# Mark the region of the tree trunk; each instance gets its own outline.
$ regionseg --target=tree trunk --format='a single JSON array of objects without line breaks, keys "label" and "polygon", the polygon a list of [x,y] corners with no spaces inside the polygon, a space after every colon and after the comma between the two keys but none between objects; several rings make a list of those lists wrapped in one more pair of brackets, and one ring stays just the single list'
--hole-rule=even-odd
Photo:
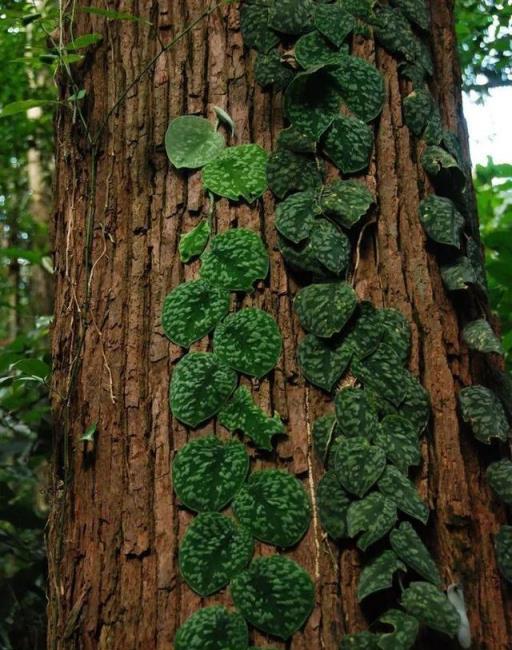
[{"label": "tree trunk", "polygon": [[[172,649],[176,628],[201,606],[231,601],[227,592],[204,600],[195,595],[180,578],[177,566],[177,545],[192,517],[176,504],[169,467],[175,453],[194,434],[171,417],[168,402],[169,375],[183,352],[165,339],[159,319],[166,292],[197,273],[198,263],[183,267],[177,254],[178,240],[207,210],[198,172],[186,177],[170,167],[162,143],[170,118],[189,113],[211,116],[212,105],[226,109],[238,128],[231,144],[256,142],[270,151],[283,124],[281,96],[262,91],[253,79],[253,55],[243,48],[237,5],[213,13],[156,62],[127,95],[103,130],[96,153],[70,112],[61,110],[57,117],[55,248],[54,405],[56,428],[53,495],[48,544],[50,572],[49,648]],[[464,586],[475,650],[505,650],[512,645],[512,603],[496,566],[492,539],[506,515],[490,492],[483,471],[491,458],[458,421],[456,395],[459,387],[482,381],[483,364],[475,364],[461,340],[459,323],[474,317],[470,300],[455,302],[444,290],[435,256],[429,250],[418,217],[418,203],[431,187],[418,161],[421,147],[402,122],[402,98],[411,90],[407,82],[399,80],[395,58],[369,40],[355,36],[354,52],[376,62],[386,79],[387,99],[377,132],[375,154],[367,180],[378,196],[378,222],[364,231],[354,285],[359,297],[402,311],[412,323],[413,343],[410,367],[432,396],[432,423],[423,445],[423,462],[417,485],[433,510],[425,538],[439,564],[445,585],[460,581]],[[297,342],[303,335],[291,303],[298,287],[277,250],[273,200],[269,192],[254,206],[218,202],[215,227],[220,231],[236,224],[260,231],[271,253],[271,274],[243,304],[261,306],[275,316],[285,338],[284,353],[274,375],[251,388],[257,402],[268,411],[277,410],[285,421],[289,435],[272,455],[256,455],[257,466],[284,467],[301,478],[308,489],[324,472],[311,452],[310,427],[313,419],[331,408],[331,398],[304,383],[295,361]],[[207,7],[204,0],[177,0],[165,3],[139,2],[138,14],[153,23],[112,21],[79,13],[73,33],[102,32],[105,40],[89,54],[74,79],[88,91],[83,110],[92,135],[96,133],[110,108],[154,55]],[[305,538],[290,554],[316,579],[316,607],[304,629],[287,645],[272,640],[272,646],[297,650],[336,650],[344,633],[365,629],[377,614],[359,606],[355,591],[363,557],[352,543],[336,545],[326,539],[315,518]],[[453,30],[453,2],[432,0],[434,75],[433,93],[439,99],[444,125],[461,135],[468,161]],[[415,648],[456,648],[458,643],[423,632]],[[94,442],[81,441],[82,434],[92,423],[98,423]],[[254,646],[268,644],[263,634],[253,633]],[[258,544],[257,554],[268,550]]]}]

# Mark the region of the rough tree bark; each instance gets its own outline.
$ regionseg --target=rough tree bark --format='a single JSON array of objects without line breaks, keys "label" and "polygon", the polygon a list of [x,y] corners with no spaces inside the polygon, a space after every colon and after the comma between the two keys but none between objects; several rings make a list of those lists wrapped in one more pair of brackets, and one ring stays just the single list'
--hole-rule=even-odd
[{"label": "rough tree bark", "polygon": [[[177,546],[191,516],[175,504],[169,467],[175,452],[191,435],[171,417],[168,405],[168,377],[182,352],[164,338],[159,315],[166,292],[196,272],[197,265],[182,267],[177,256],[178,239],[206,209],[198,173],[187,178],[171,169],[162,145],[169,118],[186,113],[208,114],[214,104],[229,111],[238,127],[233,143],[257,142],[269,151],[282,124],[281,99],[257,87],[238,27],[238,8],[234,6],[213,13],[156,64],[127,95],[104,130],[95,160],[83,131],[70,112],[60,111],[56,120],[57,138],[55,239],[56,297],[54,336],[54,408],[56,427],[52,513],[48,541],[50,570],[49,648],[171,649],[176,628],[203,603],[177,576]],[[356,40],[356,52],[376,62],[386,79],[387,100],[377,133],[375,154],[367,181],[378,195],[378,223],[365,230],[356,280],[357,293],[380,306],[397,307],[409,317],[413,331],[411,366],[431,395],[433,410],[432,426],[423,444],[424,461],[417,481],[434,512],[426,535],[446,582],[463,582],[476,649],[503,650],[512,646],[512,601],[498,575],[491,539],[506,516],[491,494],[482,471],[489,461],[457,419],[456,390],[481,378],[482,369],[474,364],[460,338],[459,316],[470,304],[454,304],[444,291],[435,257],[429,253],[417,215],[418,201],[430,187],[418,161],[420,149],[403,124],[401,98],[410,88],[398,78],[396,60],[369,40]],[[316,483],[321,472],[310,451],[309,428],[313,418],[325,412],[329,401],[321,392],[305,386],[296,366],[295,349],[302,332],[290,304],[296,287],[277,250],[272,199],[269,192],[257,208],[218,202],[217,229],[237,224],[260,230],[271,252],[271,274],[245,302],[260,305],[274,314],[285,336],[284,354],[272,378],[252,387],[257,402],[285,417],[289,435],[273,457],[258,458],[259,465],[284,466],[307,482],[310,469]],[[78,13],[74,34],[102,31],[105,41],[89,54],[75,76],[88,92],[83,111],[93,134],[116,99],[157,51],[204,10],[206,0],[140,1],[135,11],[153,24],[113,21]],[[344,632],[365,629],[375,614],[360,608],[354,595],[361,557],[351,544],[338,547],[325,540],[320,529],[312,525],[306,537],[291,553],[316,579],[317,607],[303,631],[286,646],[294,650],[335,650]],[[453,2],[431,0],[435,78],[433,87],[446,126],[459,133],[466,146],[453,28]],[[457,648],[457,644],[430,636],[418,642],[417,647]],[[79,439],[88,425],[97,422],[96,442],[86,444]],[[88,218],[93,216],[91,258],[86,261]],[[229,602],[228,594],[208,598],[208,604]],[[252,640],[260,645],[269,644],[257,633]],[[134,12],[128,4],[116,8]]]}]

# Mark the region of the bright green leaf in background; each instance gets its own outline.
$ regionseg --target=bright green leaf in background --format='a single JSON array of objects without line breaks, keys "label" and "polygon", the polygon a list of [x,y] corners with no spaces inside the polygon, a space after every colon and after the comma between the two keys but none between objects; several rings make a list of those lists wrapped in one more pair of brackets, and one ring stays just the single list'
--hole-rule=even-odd
[{"label": "bright green leaf in background", "polygon": [[218,156],[225,145],[223,137],[207,119],[192,115],[185,115],[172,120],[165,135],[165,146],[167,154],[172,164],[178,169],[183,168],[195,169],[201,167]]}]

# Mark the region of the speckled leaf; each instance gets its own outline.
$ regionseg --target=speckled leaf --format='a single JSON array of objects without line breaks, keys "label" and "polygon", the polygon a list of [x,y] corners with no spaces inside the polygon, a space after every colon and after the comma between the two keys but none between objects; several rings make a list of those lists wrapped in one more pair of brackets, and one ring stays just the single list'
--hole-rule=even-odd
[{"label": "speckled leaf", "polygon": [[286,149],[279,149],[270,156],[267,166],[267,175],[268,183],[271,189],[276,196],[281,199],[291,192],[312,189],[316,189],[321,186],[323,177],[323,169],[320,167],[315,158]]},{"label": "speckled leaf", "polygon": [[423,133],[423,138],[428,145],[438,145],[442,142],[443,129],[441,117],[438,106],[434,105],[429,119]]},{"label": "speckled leaf", "polygon": [[316,141],[300,132],[299,130],[292,126],[279,132],[277,139],[277,144],[279,148],[289,149],[290,151],[298,153],[316,153]]},{"label": "speckled leaf", "polygon": [[506,442],[510,429],[503,405],[495,393],[491,390],[483,386],[478,385],[474,385],[462,389],[459,394],[459,401],[464,421],[470,424],[474,435],[481,443],[490,444],[493,438]]},{"label": "speckled leaf", "polygon": [[382,650],[409,650],[414,646],[419,630],[419,624],[416,618],[407,614],[401,610],[394,609],[390,609],[379,618],[380,623],[389,625],[393,627],[393,631],[388,633],[381,634],[378,643],[378,647]]},{"label": "speckled leaf", "polygon": [[425,69],[431,75],[431,63],[426,58],[419,41],[412,30],[408,21],[399,9],[386,6],[380,6],[376,12],[375,16],[372,20],[378,42],[389,51],[394,54],[402,57],[407,61]]},{"label": "speckled leaf", "polygon": [[430,27],[430,20],[426,5],[424,0],[392,0],[392,4],[398,6],[406,17],[412,22],[413,22],[419,27],[426,30]]},{"label": "speckled leaf", "polygon": [[266,168],[268,157],[268,153],[257,144],[243,144],[225,149],[214,159],[204,167],[202,175],[204,188],[220,196],[236,201],[242,198],[248,202],[252,202],[263,194],[267,188]]},{"label": "speckled leaf", "polygon": [[417,491],[411,481],[405,476],[394,466],[388,465],[378,483],[378,487],[379,491],[396,504],[399,510],[420,521],[424,524],[428,523],[429,509],[420,498]]},{"label": "speckled leaf", "polygon": [[451,154],[456,161],[459,167],[462,169],[464,164],[464,157],[461,145],[460,140],[456,133],[452,132],[448,130],[443,130],[442,137],[442,144],[445,149]]},{"label": "speckled leaf", "polygon": [[351,500],[349,496],[341,486],[334,471],[330,470],[323,475],[316,487],[316,500],[320,522],[322,527],[325,531],[332,539],[337,540],[344,538],[347,534],[347,526],[346,519],[347,513]]},{"label": "speckled leaf", "polygon": [[366,386],[373,390],[396,406],[399,406],[405,396],[406,390],[406,378],[407,372],[403,367],[401,360],[395,355],[390,345],[383,343],[370,355],[362,359],[355,358],[352,363],[351,369],[354,376]]},{"label": "speckled leaf", "polygon": [[351,243],[347,236],[342,232],[330,221],[326,219],[317,219],[314,224],[311,233],[311,241],[312,251],[318,261],[331,272],[336,275],[341,275],[346,269],[350,261],[351,253]]},{"label": "speckled leaf", "polygon": [[205,251],[201,257],[202,266],[200,272],[202,278],[213,284],[220,286],[230,291],[252,291],[254,282],[259,279],[263,279],[267,276],[269,268],[269,260],[267,251],[260,236],[255,232],[242,228],[232,228],[212,238],[209,249]]},{"label": "speckled leaf", "polygon": [[322,338],[328,338],[341,331],[355,309],[357,302],[356,294],[350,285],[346,283],[328,283],[326,284],[312,284],[300,290],[297,294],[294,301],[294,307],[304,329]]},{"label": "speckled leaf", "polygon": [[332,277],[325,267],[320,266],[312,250],[311,241],[308,239],[296,246],[278,233],[278,244],[279,250],[288,265],[294,270],[301,272],[311,273],[316,278],[321,280]]},{"label": "speckled leaf", "polygon": [[426,580],[438,586],[442,585],[442,580],[437,567],[430,553],[413,527],[409,522],[402,522],[399,527],[390,532],[390,541],[392,549],[403,562]]},{"label": "speckled leaf", "polygon": [[188,508],[197,512],[221,510],[234,498],[245,481],[249,468],[249,458],[242,443],[238,441],[222,441],[214,436],[205,436],[188,442],[177,454],[172,464],[172,479],[173,487],[180,501]]},{"label": "speckled leaf", "polygon": [[368,631],[364,631],[346,635],[342,638],[341,643],[340,650],[378,650],[377,640],[378,642],[378,636]]},{"label": "speckled leaf", "polygon": [[512,462],[508,459],[503,459],[499,461],[491,463],[486,470],[486,477],[491,487],[500,499],[507,505],[512,505]]},{"label": "speckled leaf", "polygon": [[351,14],[338,4],[327,4],[315,7],[314,23],[317,30],[323,34],[327,38],[337,47],[341,46],[343,42],[356,27],[357,24],[352,14]]},{"label": "speckled leaf", "polygon": [[173,415],[182,422],[192,427],[196,427],[201,423],[215,415],[222,407],[236,387],[237,379],[236,373],[216,358],[213,354],[202,352],[191,352],[184,356],[176,366],[172,374],[170,386],[170,404]]},{"label": "speckled leaf", "polygon": [[180,346],[187,348],[193,343],[209,333],[228,312],[230,303],[229,293],[220,287],[212,286],[203,280],[195,280],[180,284],[167,295],[164,302],[162,313],[162,325],[165,333],[170,340]]},{"label": "speckled leaf", "polygon": [[350,537],[354,537],[362,531],[366,531],[359,538],[357,542],[357,546],[364,551],[371,545],[388,533],[395,523],[397,518],[397,512],[395,503],[391,500],[376,492],[372,492],[363,499],[352,503],[348,510],[347,517],[348,533]]},{"label": "speckled leaf", "polygon": [[249,478],[246,484],[239,492],[233,504],[234,513],[241,523],[249,528],[256,539],[283,548],[293,546],[302,538],[309,526],[311,517],[311,509],[309,500],[301,482],[291,474],[280,470],[268,469],[254,472]]},{"label": "speckled leaf", "polygon": [[413,424],[403,417],[398,415],[389,415],[382,420],[374,442],[384,450],[388,459],[392,463],[405,474],[408,472],[409,466],[415,466],[420,464],[421,460],[421,455],[416,431]]},{"label": "speckled leaf", "polygon": [[435,145],[428,146],[421,157],[421,163],[427,174],[442,183],[446,183],[451,189],[457,191],[462,189],[465,184],[465,177],[457,162],[453,156],[442,148]]},{"label": "speckled leaf", "polygon": [[248,622],[259,630],[285,640],[289,638],[302,627],[310,615],[314,605],[314,585],[309,575],[295,562],[282,556],[274,556],[258,558],[252,562],[248,569],[237,576],[231,584],[231,591],[234,603]]},{"label": "speckled leaf", "polygon": [[494,543],[495,543],[496,558],[500,571],[505,579],[512,584],[512,526],[507,525],[503,525],[498,533],[495,537]]},{"label": "speckled leaf", "polygon": [[346,339],[347,344],[353,349],[355,357],[361,359],[373,353],[381,343],[384,332],[381,315],[381,310],[375,309],[370,301],[363,301],[359,303],[359,308],[356,321],[353,328],[347,336]]},{"label": "speckled leaf", "polygon": [[411,331],[409,323],[407,319],[399,310],[389,308],[379,310],[379,314],[383,328],[383,343],[389,346],[401,361],[406,364],[410,354],[411,340]]},{"label": "speckled leaf", "polygon": [[280,355],[282,347],[282,339],[280,331],[275,321],[271,315],[263,310],[256,308],[245,308],[227,316],[221,324],[216,328],[213,340],[214,352],[217,357],[227,365],[244,374],[261,378],[274,368]]},{"label": "speckled leaf", "polygon": [[472,237],[467,236],[466,241],[466,252],[474,270],[478,286],[484,293],[487,292],[487,284],[485,263],[482,251],[481,245],[475,241]]},{"label": "speckled leaf", "polygon": [[189,232],[180,236],[179,245],[179,250],[180,260],[184,263],[188,263],[192,259],[202,254],[208,242],[210,236],[211,230],[208,220],[204,219]]},{"label": "speckled leaf", "polygon": [[333,462],[333,468],[342,486],[349,492],[362,498],[381,476],[386,465],[385,453],[378,447],[370,444],[366,438],[360,437],[353,438],[340,438],[336,445]]},{"label": "speckled leaf", "polygon": [[406,572],[406,567],[398,558],[393,551],[387,550],[380,555],[370,564],[364,567],[359,578],[357,594],[359,602],[375,592],[391,588],[395,572],[400,571]]},{"label": "speckled leaf", "polygon": [[459,213],[450,199],[432,194],[420,202],[420,220],[428,236],[436,242],[460,248],[460,240],[461,234],[464,224],[464,217]]},{"label": "speckled leaf", "polygon": [[197,116],[185,115],[172,120],[165,135],[165,146],[167,154],[172,164],[177,168],[188,168],[193,169],[201,167],[218,156],[222,151],[225,145],[224,138],[207,119]]},{"label": "speckled leaf", "polygon": [[477,279],[476,274],[472,264],[469,258],[464,256],[459,256],[454,260],[442,266],[440,270],[443,282],[446,288],[450,291],[461,290],[465,290],[472,284],[477,284]]},{"label": "speckled leaf", "polygon": [[460,623],[460,617],[456,610],[448,600],[445,594],[433,585],[427,582],[412,582],[402,593],[401,603],[408,613],[430,628],[446,634],[451,637],[456,636]]},{"label": "speckled leaf", "polygon": [[365,185],[358,181],[354,180],[337,180],[330,183],[323,188],[320,199],[321,208],[333,216],[339,224],[348,229],[354,226],[368,211],[370,207],[374,202],[374,197]]},{"label": "speckled leaf", "polygon": [[347,369],[352,356],[352,349],[343,342],[333,342],[329,340],[319,338],[310,333],[299,343],[297,353],[298,362],[302,372],[307,380],[313,384],[330,392]]},{"label": "speckled leaf", "polygon": [[309,137],[318,140],[330,125],[339,112],[341,101],[339,94],[334,84],[326,71],[322,68],[318,69],[297,74],[286,90],[284,101],[284,111],[291,124]]},{"label": "speckled leaf", "polygon": [[335,398],[336,416],[338,422],[338,426],[344,435],[348,437],[364,437],[371,441],[378,430],[379,424],[375,408],[366,391],[360,388],[353,388],[349,387],[343,389],[337,393]]},{"label": "speckled leaf", "polygon": [[427,124],[433,109],[433,99],[430,93],[427,89],[416,89],[405,98],[403,103],[404,115],[404,119],[406,124],[413,134],[419,137],[423,132]]},{"label": "speckled leaf", "polygon": [[428,393],[421,384],[418,379],[409,373],[406,374],[406,394],[404,399],[398,408],[398,413],[406,418],[413,423],[419,436],[424,430],[430,420],[430,402]]},{"label": "speckled leaf", "polygon": [[[320,33],[314,31],[300,37],[295,44],[295,57],[297,62],[301,67],[306,69],[338,62],[341,56],[338,50],[333,47]],[[338,97],[338,106],[340,101]]]},{"label": "speckled leaf", "polygon": [[330,467],[334,450],[333,442],[342,434],[337,426],[336,418],[334,414],[326,414],[316,419],[313,425],[312,430],[313,447],[317,457],[326,467]]},{"label": "speckled leaf", "polygon": [[339,115],[333,122],[324,137],[323,147],[325,152],[340,171],[346,174],[353,173],[366,169],[369,164],[374,142],[373,130],[361,120],[356,117]]},{"label": "speckled leaf", "polygon": [[278,413],[271,417],[255,404],[249,391],[245,386],[240,386],[235,392],[232,398],[221,410],[218,417],[219,423],[231,432],[240,431],[250,438],[257,449],[272,450],[272,439],[274,435],[282,434],[286,431]]},{"label": "speckled leaf", "polygon": [[362,18],[367,18],[371,15],[373,7],[375,4],[376,0],[341,0],[341,4],[344,9],[353,15]]},{"label": "speckled leaf", "polygon": [[278,231],[287,239],[296,244],[307,239],[310,234],[315,220],[315,216],[320,213],[320,209],[318,205],[316,192],[309,190],[310,191],[299,192],[291,195],[277,205],[275,216],[275,225]]},{"label": "speckled leaf", "polygon": [[178,630],[176,634],[174,646],[175,650],[245,650],[248,645],[248,631],[247,626],[241,614],[218,605],[200,609],[190,616]]},{"label": "speckled leaf", "polygon": [[259,85],[265,88],[273,84],[276,90],[282,90],[288,86],[294,75],[293,70],[282,61],[281,55],[278,50],[272,50],[267,53],[259,53],[256,60],[255,67],[255,78]]},{"label": "speckled leaf", "polygon": [[365,122],[369,122],[375,119],[381,113],[385,98],[384,78],[377,68],[364,59],[356,56],[344,56],[335,67],[329,68],[329,72],[335,80],[344,102],[355,115]]},{"label": "speckled leaf", "polygon": [[269,12],[268,7],[261,3],[255,2],[256,3],[243,2],[240,8],[240,26],[245,46],[259,50],[261,52],[267,52],[273,47],[279,43],[279,36],[269,28]]},{"label": "speckled leaf", "polygon": [[236,575],[248,565],[253,553],[253,540],[248,528],[236,525],[232,519],[216,512],[206,512],[197,516],[189,526],[179,548],[179,566],[181,575],[190,588],[202,596],[209,596],[224,587]]},{"label": "speckled leaf", "polygon": [[269,15],[269,21],[272,28],[277,31],[285,34],[296,35],[304,33],[308,31],[312,28],[313,18],[313,10],[314,6],[312,0],[280,0],[270,4]]},{"label": "speckled leaf", "polygon": [[463,330],[463,339],[469,348],[484,353],[492,353],[503,354],[503,348],[500,340],[494,332],[489,323],[483,319],[478,319],[467,324]]}]

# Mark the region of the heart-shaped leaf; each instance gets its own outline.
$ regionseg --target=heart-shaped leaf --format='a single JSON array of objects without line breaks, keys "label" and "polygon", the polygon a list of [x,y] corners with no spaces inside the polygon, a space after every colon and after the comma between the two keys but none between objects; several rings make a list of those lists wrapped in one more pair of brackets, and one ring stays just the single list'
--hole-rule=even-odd
[{"label": "heart-shaped leaf", "polygon": [[341,433],[337,426],[336,418],[334,414],[326,414],[316,419],[313,425],[312,432],[313,447],[317,457],[326,467],[331,466],[331,456],[334,450],[333,443],[338,438]]},{"label": "heart-shaped leaf", "polygon": [[368,631],[364,631],[346,635],[342,638],[341,643],[340,650],[378,650],[378,636]]},{"label": "heart-shaped leaf", "polygon": [[279,43],[279,36],[269,27],[269,9],[267,5],[257,2],[244,2],[240,8],[240,27],[244,42],[246,47],[253,48],[265,53]]},{"label": "heart-shaped leaf", "polygon": [[397,518],[397,513],[395,503],[391,500],[376,492],[373,492],[360,501],[353,502],[349,507],[347,515],[347,523],[348,533],[350,537],[354,537],[362,531],[366,531],[359,538],[357,542],[357,546],[364,551],[371,545],[388,533],[395,523]]},{"label": "heart-shaped leaf", "polygon": [[357,303],[357,297],[351,286],[346,283],[329,283],[325,284],[312,284],[300,290],[294,299],[294,308],[304,329],[322,338],[328,338],[341,331],[354,311]]},{"label": "heart-shaped leaf", "polygon": [[460,618],[456,610],[446,597],[446,595],[435,586],[427,582],[413,582],[402,592],[401,604],[411,615],[430,628],[446,634],[451,637],[455,636],[459,628]]},{"label": "heart-shaped leaf", "polygon": [[261,378],[273,369],[280,355],[282,346],[282,339],[280,331],[275,321],[269,313],[257,308],[245,308],[227,316],[215,331],[213,342],[215,355],[227,365],[244,374]]},{"label": "heart-shaped leaf", "polygon": [[400,559],[422,577],[428,581],[438,586],[442,585],[442,580],[437,567],[428,550],[412,526],[409,522],[402,522],[399,527],[390,532],[390,541],[392,549]]},{"label": "heart-shaped leaf", "polygon": [[192,614],[177,631],[174,644],[175,650],[245,650],[248,645],[248,631],[247,626],[241,614],[237,612],[233,612],[222,606],[217,605],[201,609]]},{"label": "heart-shaped leaf", "polygon": [[357,25],[356,21],[351,14],[338,4],[324,4],[319,5],[315,8],[314,23],[317,30],[332,42],[335,46],[339,48],[345,40],[356,27]]},{"label": "heart-shaped leaf", "polygon": [[505,579],[510,583],[512,583],[512,526],[507,525],[503,525],[494,540],[495,544],[496,558],[499,569]]},{"label": "heart-shaped leaf", "polygon": [[379,591],[391,588],[395,572],[400,571],[406,572],[406,567],[398,558],[393,551],[387,550],[380,555],[370,564],[363,569],[359,578],[357,594],[359,603],[370,595]]},{"label": "heart-shaped leaf", "polygon": [[399,310],[389,308],[378,311],[383,327],[383,343],[388,345],[402,362],[406,364],[409,357],[411,344],[411,332],[409,324],[405,316]]},{"label": "heart-shaped leaf", "polygon": [[366,438],[360,437],[353,438],[340,438],[336,445],[333,462],[333,468],[342,486],[349,492],[362,498],[381,476],[386,465],[385,453],[380,448],[370,444]]},{"label": "heart-shaped leaf", "polygon": [[343,174],[347,174],[362,171],[368,167],[373,149],[374,138],[372,129],[360,119],[356,117],[341,115],[335,118],[325,135],[323,141],[323,147],[326,154]]},{"label": "heart-shaped leaf", "polygon": [[353,388],[349,387],[342,390],[337,393],[335,398],[336,416],[339,428],[346,437],[364,437],[369,440],[372,440],[379,428],[379,424],[376,410],[366,391],[359,388]]},{"label": "heart-shaped leaf", "polygon": [[202,175],[204,188],[220,196],[236,201],[242,198],[248,202],[252,202],[263,194],[267,188],[266,168],[268,157],[268,153],[257,144],[244,144],[224,149],[221,153],[204,167]]},{"label": "heart-shaped leaf", "polygon": [[256,448],[272,451],[272,439],[274,435],[283,434],[285,430],[279,415],[268,416],[261,408],[255,404],[249,391],[245,386],[240,386],[219,413],[219,423],[230,431],[241,431],[251,439]]},{"label": "heart-shaped leaf", "polygon": [[188,168],[193,169],[202,167],[221,153],[225,146],[224,138],[206,118],[190,115],[185,115],[172,120],[165,135],[165,146],[167,154],[172,164],[177,168]]},{"label": "heart-shaped leaf", "polygon": [[285,34],[296,35],[304,33],[311,30],[313,19],[313,12],[314,6],[312,0],[280,0],[277,2],[272,2],[269,7],[269,19],[270,25],[274,30]]},{"label": "heart-shaped leaf", "polygon": [[279,250],[285,261],[293,270],[312,274],[314,278],[320,279],[333,278],[327,269],[321,266],[313,252],[311,242],[309,239],[298,245],[293,244],[278,234],[278,242]]},{"label": "heart-shaped leaf", "polygon": [[428,393],[420,383],[417,378],[407,372],[406,379],[406,391],[405,398],[399,406],[397,412],[401,415],[406,418],[414,425],[418,435],[422,433],[428,424],[430,417],[430,402]]},{"label": "heart-shaped leaf", "polygon": [[317,162],[316,159],[311,156],[295,152],[288,149],[278,149],[270,156],[267,166],[267,177],[268,183],[272,191],[277,197],[281,199],[291,192],[312,189],[316,189],[321,186],[323,178],[323,170]]},{"label": "heart-shaped leaf", "polygon": [[253,561],[248,569],[238,575],[231,584],[231,591],[234,603],[249,623],[261,631],[285,640],[289,638],[304,625],[314,607],[314,586],[309,575],[295,562],[282,556],[276,555],[269,557],[262,557]]},{"label": "heart-shaped leaf", "polygon": [[405,16],[412,22],[422,29],[425,30],[429,29],[430,25],[430,19],[425,2],[425,0],[392,0],[392,3],[399,7]]},{"label": "heart-shaped leaf", "polygon": [[220,286],[230,291],[252,291],[254,281],[266,278],[269,268],[269,260],[267,251],[260,236],[256,233],[250,230],[242,228],[235,228],[226,231],[214,237],[211,241],[210,248],[204,252],[201,258],[202,265],[200,273],[202,278],[212,284]]},{"label": "heart-shaped leaf", "polygon": [[233,507],[236,516],[241,523],[251,530],[254,537],[259,540],[283,548],[295,545],[303,536],[309,526],[311,515],[311,509],[308,497],[300,481],[290,474],[283,471],[269,469],[255,472],[251,474],[248,481],[238,494],[234,502]]},{"label": "heart-shaped leaf", "polygon": [[459,394],[459,401],[464,421],[470,423],[473,433],[478,440],[486,444],[490,444],[493,438],[506,442],[510,431],[510,427],[505,412],[504,408],[501,402],[494,392],[484,386],[474,385],[461,390]]},{"label": "heart-shaped leaf", "polygon": [[492,329],[487,320],[479,319],[469,323],[464,327],[463,334],[463,338],[468,347],[474,350],[484,353],[494,353],[503,355],[503,348],[501,342]]},{"label": "heart-shaped leaf", "polygon": [[390,609],[378,619],[380,623],[389,625],[393,627],[393,631],[388,633],[381,634],[378,643],[378,647],[382,650],[409,650],[414,646],[419,630],[419,624],[416,618],[407,614],[401,610],[394,609]]},{"label": "heart-shaped leaf", "polygon": [[334,217],[336,221],[345,228],[349,229],[355,225],[367,212],[374,201],[374,197],[364,184],[355,180],[335,180],[324,187],[321,194],[320,202],[321,208]]},{"label": "heart-shaped leaf", "polygon": [[181,502],[188,508],[197,512],[221,510],[234,498],[245,481],[249,468],[249,458],[242,443],[238,441],[222,441],[214,436],[205,436],[188,442],[177,454],[172,465],[172,480],[174,489]]},{"label": "heart-shaped leaf", "polygon": [[428,523],[429,509],[421,500],[414,486],[409,479],[405,476],[394,466],[388,465],[378,483],[378,488],[380,492],[395,503],[399,510],[420,521],[424,524]]},{"label": "heart-shaped leaf", "polygon": [[389,345],[383,343],[370,355],[362,359],[355,358],[352,363],[352,372],[357,379],[396,406],[399,406],[403,400],[406,392],[407,372],[403,367],[401,360],[394,354],[393,350]]},{"label": "heart-shaped leaf", "polygon": [[273,85],[277,91],[282,90],[288,86],[294,76],[293,70],[283,62],[281,53],[276,49],[266,53],[259,53],[256,61],[254,70],[257,83],[264,88]]},{"label": "heart-shaped leaf", "polygon": [[347,236],[335,225],[330,221],[326,219],[317,219],[313,226],[311,233],[311,243],[312,251],[318,261],[331,272],[336,275],[340,275],[348,267],[351,256],[351,243]]},{"label": "heart-shaped leaf", "polygon": [[306,154],[310,153],[314,154],[316,151],[316,143],[314,140],[300,132],[297,128],[291,126],[279,132],[277,139],[277,147],[283,149],[287,149],[293,152]]},{"label": "heart-shaped leaf", "polygon": [[211,286],[204,280],[196,280],[179,284],[165,299],[162,314],[162,325],[165,333],[170,340],[180,346],[187,348],[195,341],[200,339],[211,331],[222,319],[228,313],[230,302],[229,293],[220,287]]},{"label": "heart-shaped leaf", "polygon": [[353,349],[355,357],[361,359],[373,353],[378,347],[382,341],[384,333],[384,329],[380,310],[375,309],[371,303],[367,301],[360,302],[357,317],[354,326],[346,338],[346,344]]},{"label": "heart-shaped leaf", "polygon": [[306,379],[313,384],[330,392],[349,366],[352,355],[352,350],[342,342],[335,343],[329,340],[321,339],[310,333],[299,343],[297,355],[299,365]]},{"label": "heart-shaped leaf", "polygon": [[459,213],[450,199],[434,195],[430,195],[420,203],[420,220],[427,234],[432,240],[442,244],[452,246],[459,249],[461,233],[465,222],[463,216]]},{"label": "heart-shaped leaf", "polygon": [[417,434],[413,424],[404,417],[397,415],[389,415],[382,420],[374,442],[384,450],[389,461],[404,473],[407,474],[410,465],[420,465],[421,457]]},{"label": "heart-shaped leaf", "polygon": [[316,193],[312,191],[304,191],[289,196],[283,201],[278,204],[275,215],[275,225],[278,231],[285,237],[293,243],[297,244],[308,238],[312,229],[316,217],[320,212],[316,197]]},{"label": "heart-shaped leaf", "polygon": [[512,505],[512,462],[508,459],[503,459],[489,465],[486,471],[486,477],[491,487],[501,500],[508,505]]},{"label": "heart-shaped leaf", "polygon": [[443,282],[449,291],[466,290],[471,284],[477,284],[478,280],[471,261],[468,257],[460,256],[453,261],[441,266],[441,274]]},{"label": "heart-shaped leaf", "polygon": [[179,245],[179,250],[180,260],[184,263],[188,263],[192,259],[202,254],[209,240],[211,229],[208,220],[204,219],[195,227],[189,232],[180,236]]},{"label": "heart-shaped leaf", "polygon": [[437,182],[445,184],[456,191],[460,191],[464,188],[466,181],[464,173],[455,158],[443,148],[435,145],[429,145],[421,157],[421,163],[428,175],[434,178]]},{"label": "heart-shaped leaf", "polygon": [[206,512],[197,516],[188,527],[179,549],[179,561],[180,573],[189,587],[202,596],[209,596],[224,587],[236,575],[248,565],[253,553],[253,539],[248,529],[242,526],[237,526],[232,519],[215,512]]},{"label": "heart-shaped leaf", "polygon": [[[427,54],[422,48],[421,43],[412,30],[408,21],[399,9],[386,6],[379,6],[372,20],[376,37],[379,43],[390,52],[403,58],[419,70],[416,75],[418,82],[423,81],[425,74],[432,74],[432,63]],[[422,72],[421,76],[419,73],[420,69]]]},{"label": "heart-shaped leaf", "polygon": [[330,470],[320,479],[316,488],[316,499],[321,526],[332,539],[337,540],[341,539],[347,536],[347,525],[346,520],[348,508],[351,501],[349,496],[341,486],[334,471]]},{"label": "heart-shaped leaf", "polygon": [[406,124],[413,134],[419,137],[423,132],[432,113],[433,107],[433,99],[428,89],[423,88],[412,91],[403,101],[404,119]]},{"label": "heart-shaped leaf", "polygon": [[237,379],[236,373],[210,353],[200,352],[191,352],[182,358],[173,371],[170,386],[170,404],[173,415],[182,422],[192,427],[196,427],[201,423],[215,415],[222,407],[236,387]]},{"label": "heart-shaped leaf", "polygon": [[[314,31],[300,37],[295,45],[295,57],[298,64],[306,69],[312,68],[339,61],[341,55],[319,32]],[[337,99],[339,107],[341,101],[338,94]]]}]

